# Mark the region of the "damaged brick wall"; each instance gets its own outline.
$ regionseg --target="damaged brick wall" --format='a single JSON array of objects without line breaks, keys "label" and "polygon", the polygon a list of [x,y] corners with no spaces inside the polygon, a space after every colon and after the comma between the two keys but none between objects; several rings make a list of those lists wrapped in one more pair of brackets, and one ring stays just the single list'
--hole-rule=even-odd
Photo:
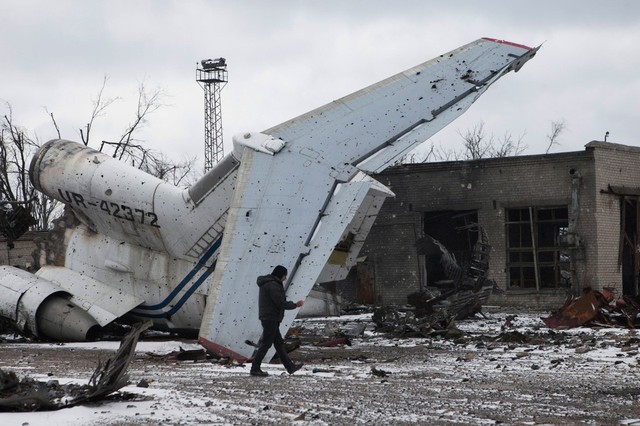
[{"label": "damaged brick wall", "polygon": [[[593,141],[587,144],[587,148],[593,151],[597,165],[596,174],[596,203],[597,219],[594,230],[597,234],[598,245],[597,250],[597,265],[598,275],[594,279],[594,288],[599,289],[603,287],[615,287],[622,295],[621,278],[621,269],[619,265],[620,227],[620,195],[605,193],[609,185],[629,188],[629,192],[635,192],[640,186],[640,170],[638,166],[640,158],[640,148],[611,143]],[[638,199],[637,195],[631,197]]]},{"label": "damaged brick wall", "polygon": [[[404,290],[410,288],[419,289],[422,270],[415,255],[414,239],[397,240],[409,236],[386,231],[390,225],[405,223],[410,216],[418,238],[422,227],[421,218],[423,212],[477,210],[479,224],[486,230],[492,249],[489,275],[506,293],[502,296],[493,297],[489,303],[554,309],[565,300],[567,289],[508,289],[507,284],[505,209],[535,206],[569,206],[571,201],[572,169],[580,172],[580,215],[576,230],[583,238],[585,245],[580,251],[580,260],[574,263],[577,279],[573,291],[577,292],[596,273],[589,261],[597,257],[595,214],[596,190],[593,149],[578,152],[469,161],[402,165],[386,171],[374,177],[395,191],[396,197],[386,200],[361,254],[388,261],[380,242],[386,239],[395,241],[393,257],[413,259],[402,277],[384,267],[378,270],[376,280],[384,286],[384,302],[389,303],[404,303]],[[619,221],[619,211],[606,211]]]},{"label": "damaged brick wall", "polygon": [[9,250],[6,239],[4,237],[0,237],[0,264],[13,266],[26,270],[33,270],[37,269],[37,263],[34,258],[34,254],[38,246],[37,241],[46,236],[47,232],[37,232],[31,231],[22,235],[21,237],[14,241],[14,248]]},{"label": "damaged brick wall", "polygon": [[405,304],[407,295],[420,289],[420,270],[418,262],[418,257],[415,250],[407,249],[407,243],[411,246],[420,234],[420,215],[411,212],[397,215],[393,220],[389,219],[374,228],[367,238],[367,244],[377,249],[367,252],[367,266],[375,284],[379,302],[383,304]]}]

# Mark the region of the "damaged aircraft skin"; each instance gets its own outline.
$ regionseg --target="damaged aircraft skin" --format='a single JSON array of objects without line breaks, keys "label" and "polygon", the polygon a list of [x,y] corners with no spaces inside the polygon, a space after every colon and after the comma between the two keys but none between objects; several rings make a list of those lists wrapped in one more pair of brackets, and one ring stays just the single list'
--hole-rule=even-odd
[{"label": "damaged aircraft skin", "polygon": [[19,379],[13,372],[0,370],[0,411],[15,411],[20,412],[57,410],[85,403],[99,401],[129,384],[128,368],[135,355],[135,349],[141,334],[152,325],[151,321],[134,325],[121,342],[118,350],[114,356],[99,364],[94,371],[87,385],[66,384],[62,385],[57,381],[42,382],[26,377]]},{"label": "damaged aircraft skin", "polygon": [[[491,84],[510,71],[518,71],[539,49],[485,37],[265,131],[234,136],[233,151],[189,189],[178,188],[83,145],[65,140],[48,141],[33,157],[29,174],[36,189],[67,204],[81,223],[66,230],[63,254],[33,274],[6,265],[0,271],[0,315],[10,319],[24,332],[49,339],[78,340],[97,338],[104,326],[121,317],[153,321],[155,329],[199,332],[199,342],[210,352],[246,361],[256,349],[245,342],[258,340],[262,329],[257,317],[258,297],[256,277],[270,272],[278,263],[287,267],[290,275],[285,285],[288,300],[305,299],[314,284],[344,279],[354,262],[385,198],[394,194],[367,174],[380,172],[463,113]],[[288,311],[280,327],[288,330],[297,312]],[[335,248],[341,256],[331,256]]]}]

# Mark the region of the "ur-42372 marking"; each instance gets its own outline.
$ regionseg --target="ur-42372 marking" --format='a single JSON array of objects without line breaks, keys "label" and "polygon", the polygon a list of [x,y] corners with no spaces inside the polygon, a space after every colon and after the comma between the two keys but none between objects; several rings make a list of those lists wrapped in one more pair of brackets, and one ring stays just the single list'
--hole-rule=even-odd
[{"label": "ur-42372 marking", "polygon": [[124,204],[120,204],[104,200],[88,201],[80,194],[65,190],[57,189],[63,200],[70,204],[75,204],[88,210],[89,206],[98,208],[105,213],[116,218],[126,220],[160,228],[157,215],[155,213],[136,208],[134,209]]}]

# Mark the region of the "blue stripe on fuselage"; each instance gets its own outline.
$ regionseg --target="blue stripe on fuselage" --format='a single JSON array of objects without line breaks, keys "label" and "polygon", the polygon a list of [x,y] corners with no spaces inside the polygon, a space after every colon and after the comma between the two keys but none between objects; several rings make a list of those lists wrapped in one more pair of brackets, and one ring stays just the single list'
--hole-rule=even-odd
[{"label": "blue stripe on fuselage", "polygon": [[[145,311],[162,309],[169,305],[169,304],[177,295],[194,277],[204,267],[206,262],[214,255],[221,245],[222,236],[214,242],[214,243],[192,269],[171,292],[163,301],[153,305],[141,305],[133,309],[136,311],[141,310]],[[200,277],[185,294],[190,296],[202,283],[202,277]],[[204,276],[208,277],[215,268],[216,261],[210,267],[205,270]],[[179,301],[181,306],[186,300],[184,296]]]},{"label": "blue stripe on fuselage", "polygon": [[180,299],[176,305],[172,307],[169,311],[163,312],[157,314],[143,313],[138,313],[134,312],[133,314],[140,317],[151,318],[167,318],[169,317],[179,310],[182,306],[195,291],[211,274],[215,270],[216,262],[215,262],[208,268],[205,271],[198,279]]}]

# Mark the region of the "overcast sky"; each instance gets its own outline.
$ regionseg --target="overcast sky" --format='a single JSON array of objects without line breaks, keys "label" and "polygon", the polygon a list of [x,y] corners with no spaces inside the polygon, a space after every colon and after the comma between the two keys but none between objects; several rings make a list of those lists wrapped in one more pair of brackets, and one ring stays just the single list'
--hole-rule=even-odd
[{"label": "overcast sky", "polygon": [[462,133],[483,121],[486,133],[499,139],[508,132],[528,145],[527,154],[543,153],[547,148],[551,122],[564,120],[566,128],[552,152],[580,150],[591,140],[603,140],[606,131],[610,131],[609,142],[640,146],[640,1],[628,0],[543,0],[524,2],[495,0],[473,1],[431,1],[325,0],[321,1],[69,0],[0,0],[0,65],[0,113],[7,114],[6,102],[12,106],[14,121],[43,143],[56,136],[48,111],[54,114],[64,138],[80,141],[78,129],[87,122],[104,77],[109,76],[104,96],[118,99],[95,124],[92,141],[116,140],[135,115],[138,84],[164,91],[163,107],[151,115],[139,138],[177,160],[186,155],[204,157],[203,91],[195,80],[196,63],[204,58],[226,57],[230,81],[221,93],[225,147],[228,152],[233,133],[263,130],[481,37],[497,38],[531,46],[543,45],[537,56],[517,72],[500,79],[468,112],[429,141],[447,148],[460,147]]}]

